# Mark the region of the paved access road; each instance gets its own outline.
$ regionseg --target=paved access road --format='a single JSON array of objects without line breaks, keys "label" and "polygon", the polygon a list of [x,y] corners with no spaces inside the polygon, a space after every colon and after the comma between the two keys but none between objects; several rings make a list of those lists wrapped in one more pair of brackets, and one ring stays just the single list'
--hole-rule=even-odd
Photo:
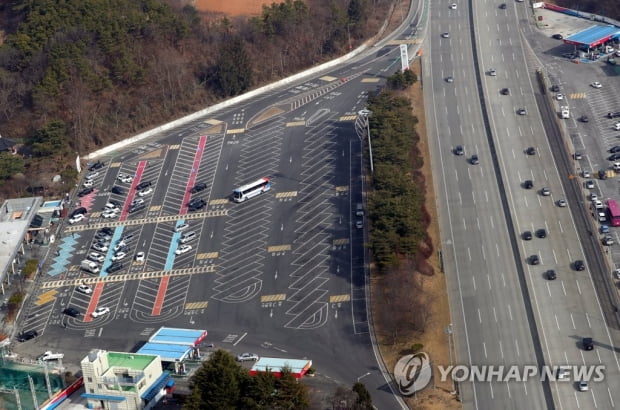
[{"label": "paved access road", "polygon": [[[356,204],[363,202],[361,140],[354,125],[370,91],[375,91],[399,63],[398,45],[374,47],[351,64],[263,96],[176,129],[105,158],[106,165],[93,180],[94,191],[78,200],[88,211],[86,220],[66,228],[58,242],[58,253],[45,262],[46,274],[27,310],[21,329],[37,329],[42,336],[17,347],[19,353],[32,355],[46,349],[65,351],[65,363],[77,363],[91,347],[132,352],[161,326],[208,329],[207,342],[235,353],[252,352],[265,356],[312,359],[318,373],[346,386],[363,379],[378,408],[393,409],[401,406],[382,373],[371,344],[366,299],[365,228],[357,228]],[[272,189],[241,204],[230,201],[232,189],[264,177],[269,177]],[[79,270],[80,262],[94,251],[100,256],[103,273],[91,274]],[[107,225],[111,230],[109,243],[95,247],[94,233]],[[102,210],[111,199],[119,202],[117,215],[104,219]],[[125,247],[119,270],[111,272],[121,241]],[[60,313],[69,306],[81,313],[76,318]],[[411,36],[414,24],[406,21],[402,36]],[[91,314],[103,306],[111,311],[95,317]],[[198,193],[189,192],[199,182],[207,185]],[[88,285],[92,292],[78,292],[77,285]],[[188,232],[195,232],[192,240],[182,243]],[[202,204],[193,211],[190,200]]]}]

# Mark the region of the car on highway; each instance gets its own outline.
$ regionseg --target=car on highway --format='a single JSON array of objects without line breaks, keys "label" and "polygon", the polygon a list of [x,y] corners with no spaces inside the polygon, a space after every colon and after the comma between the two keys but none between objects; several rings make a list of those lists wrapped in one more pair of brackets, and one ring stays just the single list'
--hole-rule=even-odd
[{"label": "car on highway", "polygon": [[549,188],[547,187],[543,187],[541,190],[541,195],[544,196],[550,196],[551,194],[551,192]]},{"label": "car on highway", "polygon": [[[597,216],[598,222],[602,223],[606,223],[607,221],[607,217],[605,212],[603,212],[599,211]],[[606,244],[605,242],[605,238],[604,240],[604,244]],[[610,245],[614,243],[612,242],[611,242]],[[612,238],[610,237],[609,237],[610,239]]]},{"label": "car on highway", "polygon": [[556,93],[560,91],[560,87],[557,85],[553,85],[550,87],[550,91],[555,92],[556,92]]},{"label": "car on highway", "polygon": [[92,294],[93,292],[92,288],[90,286],[81,284],[83,285],[79,285],[76,289],[78,292],[86,294]]},{"label": "car on highway", "polygon": [[577,119],[579,120],[579,121],[584,123],[588,123],[589,121],[589,117],[587,115],[583,115]]},{"label": "car on highway", "polygon": [[573,155],[574,160],[582,160],[583,158],[582,154],[579,152],[575,152]]},{"label": "car on highway", "polygon": [[600,227],[600,233],[605,234],[609,233],[610,231],[609,226],[605,224],[602,224]]},{"label": "car on highway", "polygon": [[560,101],[564,100],[564,95],[562,93],[558,93],[556,94],[556,98],[559,102]]},{"label": "car on highway", "polygon": [[445,81],[449,83],[453,83],[454,82],[454,78],[453,76],[449,76],[445,78]]},{"label": "car on highway", "polygon": [[583,260],[576,260],[573,265],[575,270],[580,271],[586,270],[585,269],[585,264]]},{"label": "car on highway", "polygon": [[604,207],[604,206],[601,200],[600,200],[597,199],[592,201],[592,206],[596,209],[603,209]]},{"label": "car on highway", "polygon": [[533,236],[531,231],[524,231],[522,235],[522,238],[525,240],[531,240]]},{"label": "car on highway", "polygon": [[71,307],[68,307],[61,312],[64,314],[73,317],[77,317],[81,314],[80,311],[75,308]]},{"label": "car on highway", "polygon": [[584,350],[589,351],[590,351],[594,349],[594,345],[593,340],[591,337],[584,337],[582,340],[582,345]]},{"label": "car on highway", "polygon": [[184,230],[189,228],[191,226],[187,223],[182,223],[174,228],[175,233],[176,232],[180,232]]},{"label": "car on highway", "polygon": [[610,246],[614,244],[615,242],[612,236],[608,235],[606,235],[602,240],[603,245],[608,246]]},{"label": "car on highway", "polygon": [[491,76],[497,76],[497,72],[496,69],[492,68],[488,71],[488,75]]},{"label": "car on highway", "polygon": [[457,9],[457,4],[455,3],[451,3],[453,4],[450,4],[449,8],[453,10]]},{"label": "car on highway", "polygon": [[110,308],[108,307],[97,307],[91,314],[91,316],[94,318],[108,314],[110,312]]},{"label": "car on highway", "polygon": [[598,89],[602,88],[602,84],[600,82],[596,81],[592,83],[591,82],[591,87]]},{"label": "car on highway", "polygon": [[464,149],[462,145],[457,145],[454,149],[454,154],[458,156],[464,155]]},{"label": "car on highway", "polygon": [[149,195],[153,192],[153,189],[150,187],[147,188],[138,192],[138,196],[143,197]]},{"label": "car on highway", "polygon": [[583,169],[582,172],[582,177],[585,178],[591,178],[591,173],[589,169]]},{"label": "car on highway", "polygon": [[141,251],[139,252],[137,252],[135,256],[135,261],[141,263],[145,261],[145,252]]},{"label": "car on highway", "polygon": [[552,37],[553,39],[562,40],[564,39],[562,38],[564,38],[562,34],[553,34]]},{"label": "car on highway", "polygon": [[20,342],[24,342],[33,339],[38,336],[38,332],[35,330],[29,330],[31,331],[24,332],[17,336],[17,340]]},{"label": "car on highway", "polygon": [[510,91],[509,88],[503,88],[500,90],[500,94],[503,95],[510,95]]},{"label": "car on highway", "polygon": [[545,275],[548,280],[555,280],[557,277],[555,270],[548,270]]},{"label": "car on highway", "polygon": [[580,380],[578,383],[578,387],[579,391],[584,392],[589,390],[588,382],[585,380]]},{"label": "car on highway", "polygon": [[591,192],[588,197],[591,201],[595,201],[598,200],[598,194],[595,192]]},{"label": "car on highway", "polygon": [[81,214],[78,214],[69,219],[69,224],[75,224],[82,221],[86,219],[85,215]]},{"label": "car on highway", "polygon": [[96,250],[97,251],[102,252],[106,252],[108,251],[108,247],[100,243],[96,243],[92,245],[92,248]]},{"label": "car on highway", "polygon": [[507,7],[506,3],[501,3],[503,4],[500,4],[499,8],[502,9],[506,9]]},{"label": "car on highway", "polygon": [[122,251],[120,252],[115,253],[111,259],[114,263],[115,262],[119,261],[127,257],[127,253]]},{"label": "car on highway", "polygon": [[236,360],[239,362],[252,361],[257,361],[259,360],[259,356],[257,354],[253,353],[242,353],[236,357]]},{"label": "car on highway", "polygon": [[567,205],[567,204],[566,200],[562,199],[559,199],[557,202],[557,206],[560,207],[566,207]]},{"label": "car on highway", "polygon": [[587,182],[586,180],[585,187],[588,189],[594,189],[595,187],[594,182],[592,180],[588,180]]},{"label": "car on highway", "polygon": [[364,226],[363,220],[357,220],[355,225],[356,225],[357,230],[358,229],[362,229]]},{"label": "car on highway", "polygon": [[475,165],[479,164],[479,158],[477,154],[475,154],[471,156],[470,161],[471,164]]},{"label": "car on highway", "polygon": [[536,154],[536,150],[535,147],[531,147],[531,146],[526,149],[526,154],[529,155],[534,155]]},{"label": "car on highway", "polygon": [[91,187],[87,187],[78,192],[78,197],[83,197],[93,192],[95,190]]},{"label": "car on highway", "polygon": [[180,255],[189,252],[192,248],[192,246],[187,244],[185,244],[180,246],[175,250],[175,254],[177,255]]},{"label": "car on highway", "polygon": [[90,252],[86,258],[92,261],[102,263],[105,259],[106,258],[102,255],[98,253],[94,252]]},{"label": "car on highway", "polygon": [[444,38],[449,38],[450,36],[448,32],[445,32],[441,34],[441,37]]},{"label": "car on highway", "polygon": [[539,238],[545,238],[547,237],[547,233],[546,229],[542,228],[541,228],[537,230],[536,231],[536,236]]},{"label": "car on highway", "polygon": [[559,380],[567,379],[569,376],[569,372],[567,368],[563,367],[559,367],[557,371],[557,373],[556,378]]},{"label": "car on highway", "polygon": [[538,265],[540,263],[540,259],[538,255],[534,254],[529,257],[529,263],[532,265]]},{"label": "car on highway", "polygon": [[527,111],[526,108],[520,108],[517,110],[517,114],[520,115],[527,115]]},{"label": "car on highway", "polygon": [[523,184],[523,185],[525,189],[532,189],[534,185],[532,180],[525,180]]}]

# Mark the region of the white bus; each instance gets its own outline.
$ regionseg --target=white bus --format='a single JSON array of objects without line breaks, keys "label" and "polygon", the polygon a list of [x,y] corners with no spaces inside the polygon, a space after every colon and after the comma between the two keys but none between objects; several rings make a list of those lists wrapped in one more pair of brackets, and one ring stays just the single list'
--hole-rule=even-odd
[{"label": "white bus", "polygon": [[242,202],[246,200],[256,196],[270,189],[271,185],[268,178],[264,177],[252,183],[244,185],[234,190],[233,191],[233,200],[236,202]]}]

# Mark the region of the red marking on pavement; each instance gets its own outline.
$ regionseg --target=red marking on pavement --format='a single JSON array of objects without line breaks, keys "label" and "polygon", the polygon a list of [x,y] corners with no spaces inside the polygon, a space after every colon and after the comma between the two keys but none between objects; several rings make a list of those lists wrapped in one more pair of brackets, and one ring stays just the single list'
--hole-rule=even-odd
[{"label": "red marking on pavement", "polygon": [[128,209],[136,194],[135,188],[138,185],[145,168],[147,164],[147,161],[139,161],[134,178],[129,190],[127,197],[120,216],[119,221],[125,221],[128,217]]},{"label": "red marking on pavement", "polygon": [[161,279],[160,283],[155,301],[152,311],[152,316],[156,316],[160,315],[162,309],[165,296],[168,285],[170,278],[169,276],[165,276]]},{"label": "red marking on pavement", "polygon": [[104,283],[100,282],[95,285],[87,310],[84,315],[84,322],[91,322],[93,319],[91,314],[97,307],[100,298],[103,291]]},{"label": "red marking on pavement", "polygon": [[202,159],[203,151],[207,141],[207,136],[201,136],[196,151],[191,173],[190,173],[182,203],[180,211],[180,215],[185,215],[187,212],[187,204],[191,195],[190,190],[195,184],[196,180],[196,176]]}]

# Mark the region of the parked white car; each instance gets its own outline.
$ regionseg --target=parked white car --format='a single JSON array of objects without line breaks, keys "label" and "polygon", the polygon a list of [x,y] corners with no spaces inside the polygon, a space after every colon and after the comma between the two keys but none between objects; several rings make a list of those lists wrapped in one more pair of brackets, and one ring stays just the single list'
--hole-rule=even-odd
[{"label": "parked white car", "polygon": [[76,289],[78,292],[86,294],[92,294],[93,291],[91,287],[86,285],[79,285]]},{"label": "parked white car", "polygon": [[92,317],[95,318],[109,313],[110,312],[110,308],[106,307],[97,307],[91,314]]},{"label": "parked white car", "polygon": [[249,361],[257,361],[259,360],[259,356],[257,354],[253,353],[244,353],[242,354],[237,356],[236,359],[236,360],[240,362]]},{"label": "parked white car", "polygon": [[74,224],[79,222],[87,218],[82,214],[78,214],[69,219],[69,224]]},{"label": "parked white car", "polygon": [[153,189],[150,187],[146,188],[145,189],[138,192],[138,196],[143,197],[149,195],[153,192]]},{"label": "parked white car", "polygon": [[179,246],[175,252],[176,255],[180,255],[190,251],[192,248],[192,246],[190,245],[185,244],[180,246]]},{"label": "parked white car", "polygon": [[590,84],[593,88],[597,88],[598,89],[602,88],[602,84],[600,82],[596,81]]}]

